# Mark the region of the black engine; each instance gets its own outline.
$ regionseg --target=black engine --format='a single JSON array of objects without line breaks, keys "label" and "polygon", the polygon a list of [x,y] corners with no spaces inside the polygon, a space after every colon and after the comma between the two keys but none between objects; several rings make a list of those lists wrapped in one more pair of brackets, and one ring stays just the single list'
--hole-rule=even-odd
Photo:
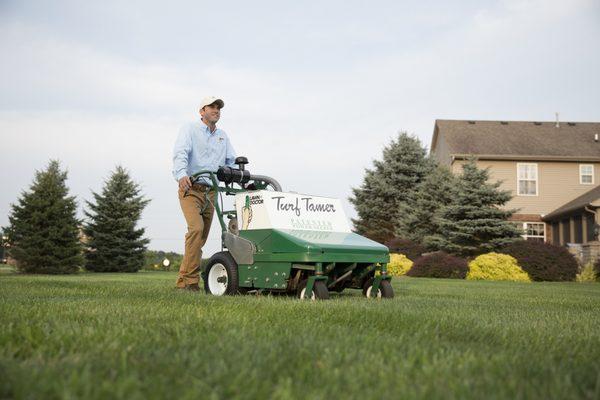
[{"label": "black engine", "polygon": [[244,187],[246,183],[248,183],[251,178],[250,172],[245,170],[245,165],[249,163],[246,157],[241,156],[236,158],[235,163],[239,167],[236,169],[231,167],[225,166],[219,168],[217,172],[217,179],[222,182],[226,184],[237,183]]}]

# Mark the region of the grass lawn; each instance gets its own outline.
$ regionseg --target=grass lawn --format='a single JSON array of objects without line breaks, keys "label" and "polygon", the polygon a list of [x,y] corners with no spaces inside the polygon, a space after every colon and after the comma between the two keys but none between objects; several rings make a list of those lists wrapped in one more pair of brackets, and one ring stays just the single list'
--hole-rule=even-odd
[{"label": "grass lawn", "polygon": [[144,399],[151,398],[196,399],[200,398],[321,399],[370,398],[374,399],[437,398],[475,399],[516,398],[600,398],[600,284],[474,282],[454,280],[394,279],[395,300],[366,300],[356,291],[335,295],[331,301],[310,303],[280,296],[210,297],[204,294],[174,291],[175,273],[142,272],[135,274],[82,274],[75,276],[27,276],[5,273],[0,275],[0,398],[113,398]]}]

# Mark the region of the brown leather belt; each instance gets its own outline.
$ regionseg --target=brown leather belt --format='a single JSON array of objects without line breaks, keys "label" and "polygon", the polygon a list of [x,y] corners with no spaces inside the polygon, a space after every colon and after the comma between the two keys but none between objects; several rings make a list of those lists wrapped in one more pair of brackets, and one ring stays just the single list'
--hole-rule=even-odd
[{"label": "brown leather belt", "polygon": [[207,192],[211,190],[212,188],[213,187],[202,183],[194,183],[192,186],[193,189],[198,190],[203,192]]}]

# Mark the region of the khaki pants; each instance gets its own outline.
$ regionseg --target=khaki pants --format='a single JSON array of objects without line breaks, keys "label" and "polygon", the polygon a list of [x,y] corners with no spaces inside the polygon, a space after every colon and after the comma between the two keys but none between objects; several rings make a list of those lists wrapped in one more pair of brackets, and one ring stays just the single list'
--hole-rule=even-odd
[{"label": "khaki pants", "polygon": [[183,259],[179,270],[179,274],[176,283],[177,287],[183,288],[187,285],[198,284],[199,280],[199,272],[202,253],[202,248],[206,242],[209,233],[214,211],[214,208],[211,202],[214,201],[214,191],[206,192],[202,189],[205,187],[195,184],[186,193],[180,188],[178,194],[182,211],[186,220],[188,230],[185,236],[185,250]]}]

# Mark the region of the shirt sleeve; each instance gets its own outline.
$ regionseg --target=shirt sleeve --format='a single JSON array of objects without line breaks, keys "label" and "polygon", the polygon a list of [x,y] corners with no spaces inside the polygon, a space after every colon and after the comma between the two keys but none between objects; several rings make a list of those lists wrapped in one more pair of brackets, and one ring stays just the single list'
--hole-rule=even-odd
[{"label": "shirt sleeve", "polygon": [[189,157],[189,153],[191,152],[191,131],[188,124],[180,129],[179,133],[174,146],[173,155],[173,168],[172,172],[174,177],[177,181],[188,174],[187,170]]},{"label": "shirt sleeve", "polygon": [[225,165],[227,166],[234,167],[235,165],[236,154],[234,149],[230,141],[228,136],[227,135],[226,144],[226,154]]}]

